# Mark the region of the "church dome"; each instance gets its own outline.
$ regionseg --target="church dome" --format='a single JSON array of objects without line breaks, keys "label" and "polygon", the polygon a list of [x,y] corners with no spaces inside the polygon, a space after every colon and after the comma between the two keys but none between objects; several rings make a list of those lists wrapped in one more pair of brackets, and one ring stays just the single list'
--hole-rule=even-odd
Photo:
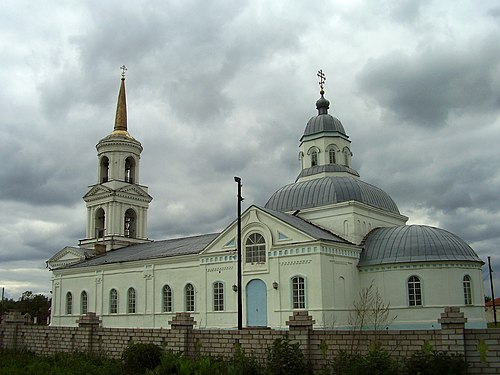
[{"label": "church dome", "polygon": [[328,205],[342,202],[355,201],[396,214],[400,214],[398,208],[394,202],[387,193],[376,187],[360,180],[354,177],[347,176],[343,177],[333,176],[329,176],[320,178],[289,184],[276,191],[266,203],[265,207],[272,210],[284,212]]},{"label": "church dome", "polygon": [[463,261],[482,262],[481,260],[471,247],[464,241],[454,234],[442,229],[423,225],[409,225],[407,226],[400,226],[374,229],[365,237],[363,249],[360,257],[359,266],[364,266],[399,263],[414,262],[453,261]]},{"label": "church dome", "polygon": [[311,135],[322,132],[338,132],[346,136],[345,130],[340,120],[333,116],[329,114],[321,114],[311,118],[308,122],[305,129],[303,136]]}]

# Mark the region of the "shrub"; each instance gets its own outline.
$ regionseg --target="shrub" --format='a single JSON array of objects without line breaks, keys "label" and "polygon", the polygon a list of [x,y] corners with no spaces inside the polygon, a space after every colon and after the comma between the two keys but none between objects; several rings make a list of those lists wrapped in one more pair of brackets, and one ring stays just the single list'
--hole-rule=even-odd
[{"label": "shrub", "polygon": [[253,355],[248,355],[239,347],[238,347],[233,357],[228,361],[227,366],[227,375],[259,375],[264,373],[262,366]]},{"label": "shrub", "polygon": [[434,351],[422,351],[414,353],[406,362],[406,369],[408,375],[418,374],[423,375],[457,375],[466,374],[467,370],[467,364],[462,355],[449,354],[444,352]]},{"label": "shrub", "polygon": [[302,352],[298,343],[291,344],[287,335],[285,338],[279,338],[274,341],[272,346],[268,348],[267,361],[267,369],[270,374],[277,375],[302,375],[311,373],[310,366],[307,366]]},{"label": "shrub", "polygon": [[148,369],[155,369],[160,363],[162,353],[162,349],[157,345],[150,343],[130,343],[122,354],[122,358],[125,368],[133,374],[142,374]]}]

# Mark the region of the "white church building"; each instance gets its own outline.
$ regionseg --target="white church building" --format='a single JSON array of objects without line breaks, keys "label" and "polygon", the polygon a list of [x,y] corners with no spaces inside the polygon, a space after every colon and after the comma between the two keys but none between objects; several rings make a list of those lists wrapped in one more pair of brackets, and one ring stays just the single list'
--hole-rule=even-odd
[{"label": "white church building", "polygon": [[[314,320],[317,328],[348,328],[350,314],[361,291],[372,286],[390,306],[390,329],[422,329],[439,328],[437,321],[446,306],[459,306],[467,319],[468,328],[486,328],[482,274],[482,261],[468,244],[454,234],[442,229],[423,225],[406,225],[407,219],[387,193],[361,180],[357,171],[352,168],[351,142],[341,122],[328,113],[330,102],[325,98],[321,81],[320,99],[316,102],[317,114],[308,121],[300,140],[300,173],[295,181],[277,190],[263,206],[252,205],[242,215],[242,314],[244,327],[285,328],[289,316],[296,310],[307,310]],[[52,309],[51,324],[55,326],[76,326],[77,317],[88,312],[96,312],[105,327],[167,327],[175,312],[190,312],[199,327],[237,328],[237,227],[236,220],[220,233],[156,241],[148,240],[147,215],[151,197],[140,179],[141,143],[130,135],[127,125],[125,79],[122,75],[118,100],[114,130],[97,144],[97,183],[90,186],[83,198],[87,207],[86,239],[80,240],[78,247],[65,247],[48,260],[52,275]]]}]

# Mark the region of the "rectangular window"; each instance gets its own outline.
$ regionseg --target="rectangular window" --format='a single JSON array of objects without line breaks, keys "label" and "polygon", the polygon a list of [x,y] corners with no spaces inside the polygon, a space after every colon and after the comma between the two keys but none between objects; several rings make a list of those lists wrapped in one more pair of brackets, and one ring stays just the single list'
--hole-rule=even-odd
[{"label": "rectangular window", "polygon": [[117,314],[118,312],[118,294],[116,289],[112,289],[110,292],[110,314]]},{"label": "rectangular window", "polygon": [[214,283],[213,296],[214,300],[213,305],[214,303],[214,311],[224,311],[224,292],[223,283],[219,282],[215,282],[217,283]]},{"label": "rectangular window", "polygon": [[293,308],[296,309],[301,309],[305,308],[305,283],[304,278],[300,277],[296,277],[292,278],[292,290]]},{"label": "rectangular window", "polygon": [[163,288],[163,312],[172,312],[172,292],[170,286],[166,285]]},{"label": "rectangular window", "polygon": [[130,288],[128,292],[128,313],[136,313],[136,296],[135,289],[131,288]]},{"label": "rectangular window", "polygon": [[409,306],[421,306],[422,304],[422,300],[421,287],[420,280],[417,276],[413,276],[409,278],[408,283],[408,288]]},{"label": "rectangular window", "polygon": [[185,304],[186,310],[187,312],[191,312],[195,311],[195,292],[194,288],[192,284],[187,284],[185,288]]},{"label": "rectangular window", "polygon": [[472,305],[472,297],[471,284],[471,280],[469,276],[467,275],[466,275],[463,280],[464,300],[465,305]]}]

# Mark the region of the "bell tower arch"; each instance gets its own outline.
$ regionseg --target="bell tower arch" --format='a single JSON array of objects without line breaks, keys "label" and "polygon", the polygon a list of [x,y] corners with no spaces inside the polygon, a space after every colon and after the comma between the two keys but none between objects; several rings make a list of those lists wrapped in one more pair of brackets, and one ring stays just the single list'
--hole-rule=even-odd
[{"label": "bell tower arch", "polygon": [[125,69],[124,65],[118,97],[114,128],[110,134],[96,144],[98,164],[96,185],[91,185],[83,198],[87,207],[87,221],[86,238],[79,241],[82,248],[93,249],[96,244],[105,245],[107,251],[137,243],[148,242],[147,225],[147,212],[152,198],[148,193],[148,187],[140,184],[140,158],[143,148],[140,142],[133,138],[128,131],[125,85]]}]

